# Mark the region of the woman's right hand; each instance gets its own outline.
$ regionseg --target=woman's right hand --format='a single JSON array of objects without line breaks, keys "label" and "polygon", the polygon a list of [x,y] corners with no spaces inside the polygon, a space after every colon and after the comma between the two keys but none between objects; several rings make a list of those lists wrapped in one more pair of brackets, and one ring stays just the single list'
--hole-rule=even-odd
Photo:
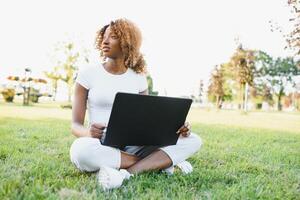
[{"label": "woman's right hand", "polygon": [[103,135],[105,131],[103,130],[107,127],[106,124],[102,123],[95,123],[91,124],[91,125],[89,129],[89,132],[90,136],[94,138],[98,138],[100,139]]}]

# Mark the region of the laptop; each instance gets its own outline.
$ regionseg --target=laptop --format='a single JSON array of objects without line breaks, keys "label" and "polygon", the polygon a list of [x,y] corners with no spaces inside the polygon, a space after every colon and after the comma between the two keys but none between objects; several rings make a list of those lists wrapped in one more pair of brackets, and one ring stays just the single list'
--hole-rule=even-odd
[{"label": "laptop", "polygon": [[115,97],[112,108],[104,139],[102,143],[104,145],[120,148],[124,148],[126,146],[142,146],[149,145],[161,146],[176,145],[179,136],[176,132],[185,122],[193,99],[172,97],[158,96],[135,94],[130,93],[118,92]]}]

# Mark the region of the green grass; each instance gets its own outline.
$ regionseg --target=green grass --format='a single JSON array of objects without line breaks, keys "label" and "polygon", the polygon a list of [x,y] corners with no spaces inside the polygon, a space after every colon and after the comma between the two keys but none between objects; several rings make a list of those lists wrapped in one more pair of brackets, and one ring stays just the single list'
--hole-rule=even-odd
[{"label": "green grass", "polygon": [[[159,172],[148,172],[134,177],[120,188],[107,193],[97,186],[95,173],[81,173],[72,165],[69,159],[69,148],[74,138],[70,133],[70,119],[71,111],[59,109],[58,106],[43,106],[23,107],[18,105],[1,103],[0,108],[0,199],[300,199],[300,127],[300,115],[284,113],[251,113],[244,115],[231,111],[223,111],[219,112],[193,109],[189,116],[189,120],[193,122],[193,131],[199,134],[204,139],[204,146],[199,152],[189,159],[194,167],[194,173],[185,176],[179,173],[169,176]],[[272,122],[274,126],[264,123],[263,118],[266,123]],[[243,120],[248,120],[248,124]]]}]

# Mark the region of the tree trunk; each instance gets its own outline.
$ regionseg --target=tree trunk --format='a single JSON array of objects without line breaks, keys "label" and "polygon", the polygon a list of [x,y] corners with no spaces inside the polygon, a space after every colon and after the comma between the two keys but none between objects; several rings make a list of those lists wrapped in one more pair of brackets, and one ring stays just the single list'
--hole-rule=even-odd
[{"label": "tree trunk", "polygon": [[54,85],[54,90],[53,101],[56,101],[57,90],[58,84],[58,82],[59,81],[55,80]]},{"label": "tree trunk", "polygon": [[219,105],[219,95],[216,95],[216,108],[219,109],[218,103]]},{"label": "tree trunk", "polygon": [[243,103],[244,107],[244,111],[247,112],[248,108],[247,110],[248,98],[248,83],[245,84],[244,93],[244,105]]},{"label": "tree trunk", "polygon": [[239,104],[240,104],[239,109],[243,110],[244,108],[244,96],[245,88],[245,84],[241,84],[240,87],[240,94],[238,95],[240,95],[239,99],[240,97]]},{"label": "tree trunk", "polygon": [[23,105],[26,105],[26,95],[27,91],[26,93],[26,88],[27,87],[23,86]]},{"label": "tree trunk", "polygon": [[71,97],[72,93],[71,95],[72,91],[72,85],[69,84],[68,87],[68,102],[71,102]]},{"label": "tree trunk", "polygon": [[29,105],[30,99],[30,89],[32,88],[28,87],[27,96],[27,100],[26,105]]},{"label": "tree trunk", "polygon": [[222,105],[222,97],[218,95],[216,97],[216,105],[217,109],[221,109]]},{"label": "tree trunk", "polygon": [[279,90],[278,98],[277,107],[278,111],[281,111],[282,110],[281,99],[281,98],[283,94],[283,87],[280,87],[280,92]]},{"label": "tree trunk", "polygon": [[24,86],[23,101],[23,105],[29,105],[30,97],[30,87],[28,87]]}]

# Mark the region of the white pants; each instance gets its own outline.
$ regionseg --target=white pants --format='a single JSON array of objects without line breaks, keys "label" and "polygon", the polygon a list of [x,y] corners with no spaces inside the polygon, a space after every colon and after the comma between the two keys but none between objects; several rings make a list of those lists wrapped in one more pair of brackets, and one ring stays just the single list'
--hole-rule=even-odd
[{"label": "white pants", "polygon": [[[88,137],[80,137],[75,140],[71,146],[70,151],[70,156],[71,160],[79,170],[84,171],[90,172],[99,170],[100,166],[106,166],[114,168],[119,169],[121,164],[121,150],[119,149],[103,145],[100,143],[99,139]],[[165,146],[157,149],[163,150],[170,158],[172,160],[173,166],[185,160],[199,150],[202,144],[202,141],[200,137],[193,133],[188,137],[179,137],[176,145]],[[126,146],[124,151],[129,153],[134,154],[146,146]]]}]

